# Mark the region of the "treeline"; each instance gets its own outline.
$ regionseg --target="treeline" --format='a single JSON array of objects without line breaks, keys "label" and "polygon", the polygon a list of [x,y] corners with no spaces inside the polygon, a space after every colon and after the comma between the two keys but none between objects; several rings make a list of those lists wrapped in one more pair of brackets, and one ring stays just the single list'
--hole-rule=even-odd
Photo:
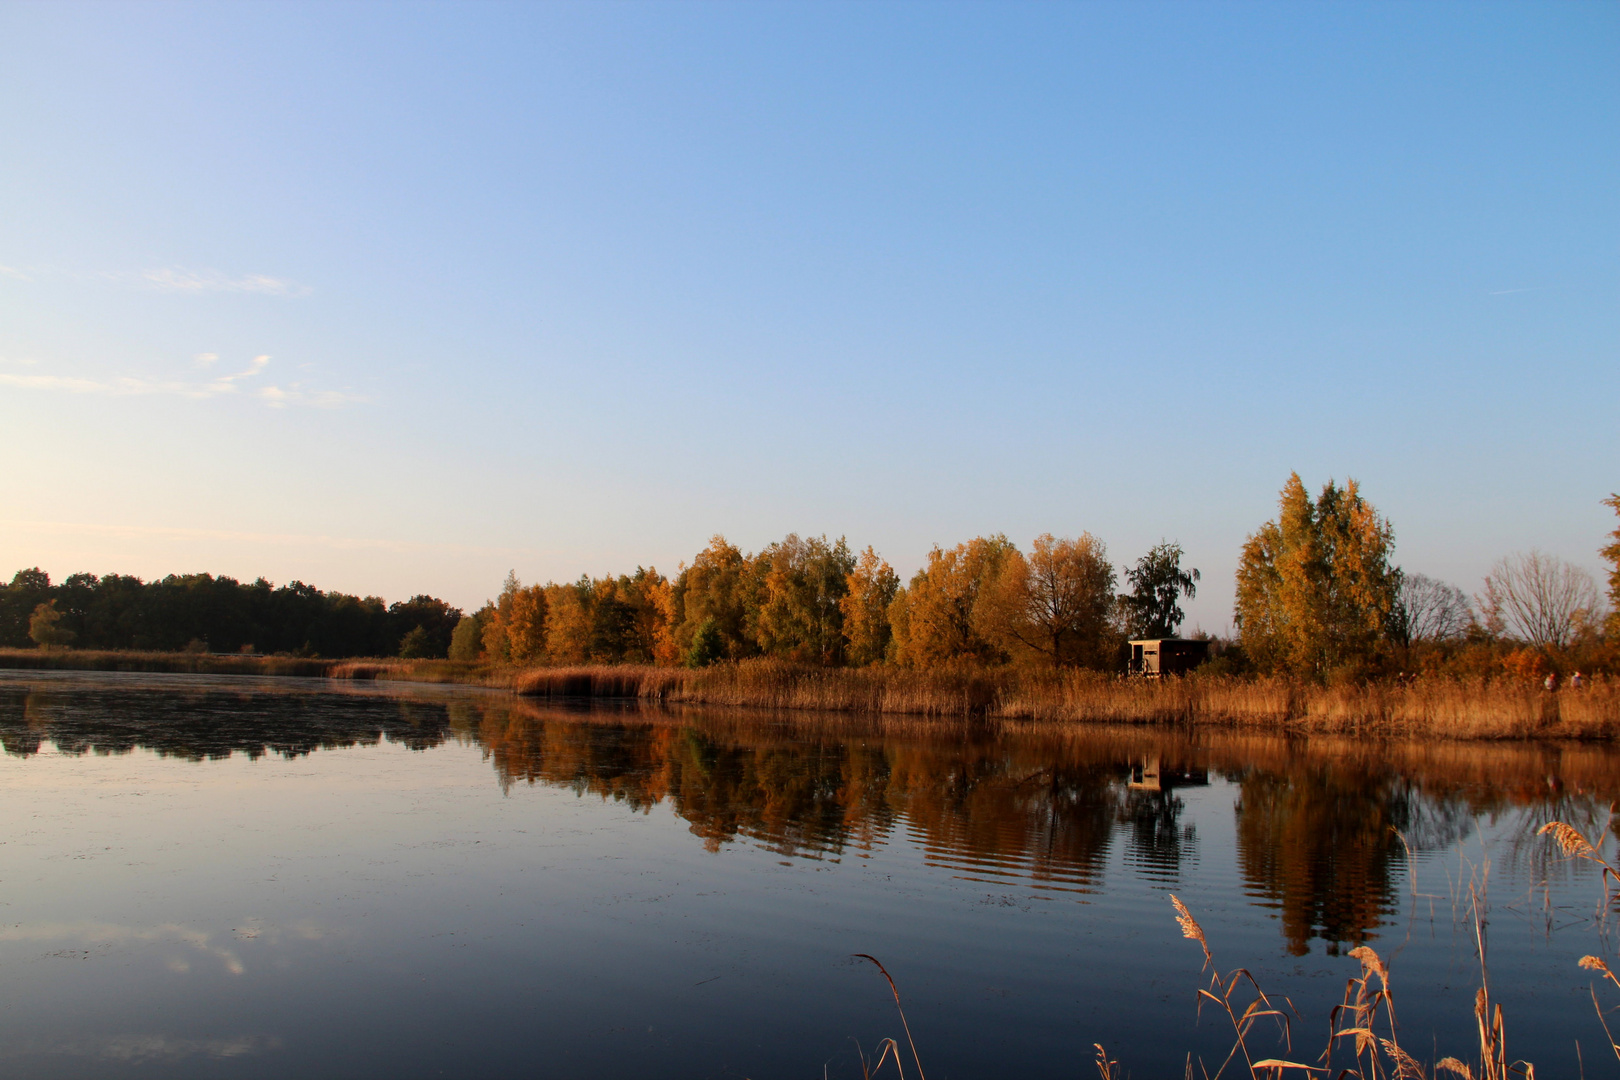
[{"label": "treeline", "polygon": [[[1224,661],[1229,670],[1292,674],[1329,681],[1356,681],[1370,676],[1420,673],[1478,677],[1504,674],[1557,684],[1561,676],[1620,671],[1620,527],[1597,553],[1609,564],[1607,602],[1586,570],[1535,549],[1498,559],[1473,598],[1454,585],[1401,569],[1393,563],[1394,529],[1362,495],[1354,479],[1341,488],[1330,481],[1313,500],[1295,473],[1280,492],[1278,516],[1247,538],[1237,570],[1234,617],[1239,639]],[[1620,514],[1620,494],[1603,501]]]},{"label": "treeline", "polygon": [[[654,665],[685,668],[762,658],[821,668],[889,666],[912,669],[1010,666],[1123,671],[1130,639],[1176,636],[1184,617],[1180,602],[1195,595],[1201,573],[1183,566],[1179,544],[1163,542],[1117,571],[1101,539],[1039,536],[1026,553],[1000,533],[934,549],[906,583],[871,546],[857,553],[845,539],[791,535],[750,555],[719,535],[672,577],[644,567],[632,574],[525,585],[510,573],[501,593],[468,616],[427,595],[391,605],[296,583],[276,587],[201,574],[150,581],[77,574],[54,586],[40,570],[20,571],[0,594],[0,646],[247,651],[324,657],[448,658],[502,666]],[[1215,642],[1212,674],[1280,674],[1326,682],[1425,672],[1489,678],[1504,673],[1539,680],[1583,671],[1620,671],[1620,616],[1605,610],[1604,597],[1584,570],[1536,550],[1500,559],[1472,598],[1454,585],[1405,571],[1394,562],[1394,531],[1351,481],[1311,497],[1295,474],[1280,493],[1278,517],[1265,523],[1244,543],[1236,576],[1233,640]],[[1608,585],[1609,609],[1620,609],[1620,528],[1599,553],[1611,566]]]},{"label": "treeline", "polygon": [[135,576],[75,574],[56,584],[39,568],[19,571],[0,592],[0,647],[76,647],[89,649],[284,653],[310,657],[445,656],[463,611],[424,594],[388,606],[381,598],[326,592],[297,581],[277,587],[262,578],[250,583],[204,574],[173,575],[145,583]]},{"label": "treeline", "polygon": [[[886,664],[904,667],[1027,665],[1121,671],[1128,639],[1173,637],[1184,619],[1179,601],[1196,593],[1199,571],[1183,568],[1181,546],[1163,542],[1117,573],[1102,541],[1087,533],[1073,540],[1041,536],[1026,554],[1000,534],[930,551],[924,566],[906,584],[870,546],[857,556],[844,539],[788,537],[750,555],[718,536],[673,578],[639,567],[635,574],[526,586],[510,575],[498,599],[460,622],[451,647],[451,657],[521,665],[642,664],[700,667],[719,661],[767,657],[826,667]],[[1594,581],[1580,568],[1536,551],[1499,559],[1474,598],[1455,586],[1396,566],[1393,529],[1350,480],[1342,488],[1330,481],[1313,500],[1296,473],[1280,493],[1278,515],[1247,538],[1235,581],[1235,640],[1215,642],[1213,673],[1276,674],[1329,682],[1418,673],[1529,678],[1620,670],[1620,617],[1608,612]],[[1620,609],[1620,534],[1599,552],[1610,564],[1609,603]],[[1605,501],[1620,513],[1620,495]]]},{"label": "treeline", "polygon": [[1195,593],[1198,570],[1182,570],[1179,544],[1161,543],[1124,573],[1131,591],[1117,593],[1119,580],[1102,541],[1086,533],[1074,540],[1040,536],[1026,555],[1002,534],[930,551],[925,566],[906,583],[870,546],[857,555],[844,539],[791,535],[750,555],[720,536],[671,578],[647,567],[625,575],[526,586],[510,574],[499,597],[457,625],[450,657],[523,665],[644,664],[701,667],[718,661],[768,657],[827,667],[889,663],[916,668],[958,663],[993,665],[1019,663],[1112,670],[1120,663],[1127,638],[1172,636],[1184,618],[1178,600]]}]

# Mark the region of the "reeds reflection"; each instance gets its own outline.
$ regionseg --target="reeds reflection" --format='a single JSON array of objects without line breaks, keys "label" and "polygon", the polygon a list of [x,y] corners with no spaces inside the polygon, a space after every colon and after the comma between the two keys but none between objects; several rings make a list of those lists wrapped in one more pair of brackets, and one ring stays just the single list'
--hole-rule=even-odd
[{"label": "reeds reflection", "polygon": [[[70,754],[149,751],[199,762],[234,754],[287,756],[385,742],[423,751],[452,741],[481,749],[504,792],[528,783],[560,787],[644,813],[666,803],[708,850],[749,841],[789,859],[842,860],[908,840],[929,864],[961,879],[1080,894],[1098,891],[1111,871],[1154,886],[1173,886],[1201,854],[1196,822],[1189,820],[1186,798],[1215,781],[1231,785],[1238,874],[1251,901],[1276,911],[1287,950],[1303,954],[1318,939],[1332,950],[1374,937],[1399,906],[1407,843],[1415,852],[1447,850],[1485,817],[1515,820],[1526,837],[1552,816],[1594,831],[1620,793],[1620,753],[1592,744],[1518,744],[1295,738],[1147,727],[1048,728],[1011,723],[663,709],[639,705],[569,709],[502,694],[301,684],[298,688],[50,679],[0,684],[0,743],[8,754],[29,756],[51,745]],[[1526,842],[1522,858],[1545,858],[1546,845]]]}]

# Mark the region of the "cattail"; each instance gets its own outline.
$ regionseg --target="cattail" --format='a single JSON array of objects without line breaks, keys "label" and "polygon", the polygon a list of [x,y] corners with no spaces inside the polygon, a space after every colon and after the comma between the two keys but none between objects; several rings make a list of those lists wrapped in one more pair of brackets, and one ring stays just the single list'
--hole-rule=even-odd
[{"label": "cattail", "polygon": [[1368,973],[1376,973],[1387,988],[1388,975],[1386,966],[1371,947],[1363,945],[1351,950],[1349,954],[1352,958],[1359,960],[1363,966],[1364,976]]},{"label": "cattail", "polygon": [[1197,941],[1204,951],[1206,967],[1213,960],[1204,932],[1185,905],[1172,893],[1170,899],[1177,912],[1177,921],[1185,938]]},{"label": "cattail", "polygon": [[1565,856],[1595,859],[1599,858],[1593,846],[1579,831],[1562,821],[1552,821],[1541,827],[1537,832],[1538,836],[1551,833]]},{"label": "cattail", "polygon": [[1422,1068],[1418,1062],[1393,1041],[1389,1039],[1379,1039],[1385,1051],[1395,1063],[1395,1080],[1425,1080]]}]

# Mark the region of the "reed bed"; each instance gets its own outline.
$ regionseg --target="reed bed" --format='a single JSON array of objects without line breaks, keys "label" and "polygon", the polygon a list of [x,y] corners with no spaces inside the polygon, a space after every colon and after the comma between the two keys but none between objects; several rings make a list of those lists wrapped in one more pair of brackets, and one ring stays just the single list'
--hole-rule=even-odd
[{"label": "reed bed", "polygon": [[41,670],[99,671],[228,675],[326,676],[334,665],[332,661],[299,657],[150,651],[0,649],[0,668]]},{"label": "reed bed", "polygon": [[345,659],[182,653],[0,649],[0,667],[42,669],[252,675],[285,675],[501,686],[528,697],[637,699],[657,703],[943,718],[977,717],[1037,726],[1140,724],[1219,725],[1326,734],[1446,737],[1462,739],[1613,739],[1620,736],[1620,680],[1595,676],[1584,687],[1549,692],[1522,679],[1427,675],[1407,679],[1325,686],[1294,679],[1203,675],[1158,679],[1111,676],[1095,672],[946,666],[923,670],[886,667],[824,668],[763,658],[695,670],[637,665],[589,665],[519,669],[445,660]]},{"label": "reed bed", "polygon": [[277,655],[108,650],[74,650],[0,649],[0,668],[35,670],[98,671],[145,673],[307,677],[358,680],[381,679],[430,683],[459,683],[492,686],[510,686],[511,673],[487,665],[438,660],[363,659],[330,659]]},{"label": "reed bed", "polygon": [[1620,682],[1599,678],[1582,687],[1550,693],[1518,680],[1430,676],[1357,685],[1323,686],[1282,678],[1257,679],[1217,676],[1153,679],[1113,677],[1091,672],[1038,672],[1018,669],[940,668],[923,671],[891,668],[831,669],[755,659],[694,670],[631,665],[532,669],[515,674],[510,685],[520,695],[544,697],[608,697],[718,706],[947,717],[972,715],[1037,725],[1174,723],[1274,728],[1286,731],[1362,735],[1431,735],[1471,739],[1540,738],[1610,739],[1620,735]]}]

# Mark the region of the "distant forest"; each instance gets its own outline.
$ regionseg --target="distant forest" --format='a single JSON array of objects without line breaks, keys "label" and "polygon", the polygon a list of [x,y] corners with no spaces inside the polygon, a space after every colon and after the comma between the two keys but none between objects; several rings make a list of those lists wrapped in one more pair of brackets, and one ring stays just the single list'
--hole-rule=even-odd
[{"label": "distant forest", "polygon": [[[0,592],[0,645],[294,654],[329,658],[401,656],[520,666],[632,663],[692,667],[764,656],[823,668],[885,663],[914,669],[956,664],[1121,670],[1128,639],[1176,636],[1183,622],[1182,599],[1195,596],[1201,573],[1183,566],[1181,545],[1165,540],[1117,571],[1102,540],[1084,532],[1077,538],[1038,537],[1026,553],[1000,533],[933,550],[906,583],[871,546],[857,554],[843,538],[789,536],[749,554],[719,536],[671,577],[641,566],[633,573],[527,586],[511,573],[497,597],[470,614],[426,594],[393,604],[314,588],[195,574],[144,582],[134,576],[77,574],[56,585],[39,569],[19,571]],[[1234,599],[1235,642],[1224,642],[1215,670],[1289,673],[1323,679],[1440,669],[1482,673],[1503,669],[1534,679],[1566,668],[1611,669],[1620,664],[1620,528],[1598,552],[1610,568],[1606,598],[1586,570],[1536,551],[1509,556],[1493,565],[1477,597],[1393,563],[1394,531],[1350,480],[1342,488],[1329,481],[1313,499],[1295,474],[1279,493],[1278,514],[1248,537],[1239,556]],[[1620,495],[1603,502],[1620,513]]]},{"label": "distant forest", "polygon": [[[146,582],[135,576],[75,574],[53,586],[47,574],[36,568],[17,572],[0,594],[0,646],[20,648],[49,643],[90,649],[283,653],[328,657],[389,656],[444,657],[463,611],[426,594],[388,606],[380,599],[324,591],[297,581],[276,588],[262,578],[250,583],[204,574],[174,575]],[[42,604],[59,616],[42,629],[36,613]]]}]

